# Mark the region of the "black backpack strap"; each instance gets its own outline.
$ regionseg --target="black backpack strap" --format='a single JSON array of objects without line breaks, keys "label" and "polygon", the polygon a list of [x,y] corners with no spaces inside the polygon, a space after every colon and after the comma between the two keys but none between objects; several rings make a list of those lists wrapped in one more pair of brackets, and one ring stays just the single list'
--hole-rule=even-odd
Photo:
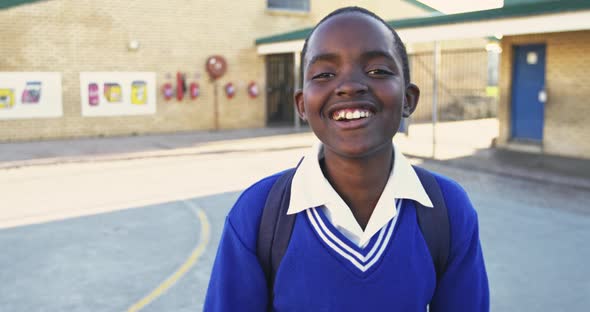
[{"label": "black backpack strap", "polygon": [[260,263],[265,274],[269,291],[269,310],[272,306],[274,282],[275,276],[279,265],[288,246],[294,225],[296,215],[287,215],[289,205],[292,180],[297,168],[303,159],[301,159],[296,167],[283,172],[273,185],[269,193],[264,207],[259,228],[257,244],[257,256]]},{"label": "black backpack strap", "polygon": [[431,255],[437,275],[437,281],[442,277],[446,270],[450,249],[450,227],[447,209],[442,192],[438,183],[433,175],[425,169],[415,166],[413,166],[424,188],[433,204],[433,208],[423,206],[419,202],[415,202],[417,215],[418,223]]}]

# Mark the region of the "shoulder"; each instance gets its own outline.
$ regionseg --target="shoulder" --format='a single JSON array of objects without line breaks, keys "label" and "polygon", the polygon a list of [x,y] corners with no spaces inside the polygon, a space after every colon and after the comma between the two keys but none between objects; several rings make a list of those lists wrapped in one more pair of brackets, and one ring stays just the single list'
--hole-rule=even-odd
[{"label": "shoulder", "polygon": [[439,185],[442,193],[445,199],[445,203],[453,206],[466,204],[464,203],[469,200],[467,193],[463,187],[459,183],[452,179],[448,177],[435,172],[430,171],[435,178]]},{"label": "shoulder", "polygon": [[228,214],[227,219],[244,244],[251,249],[255,249],[260,221],[266,200],[272,187],[278,178],[285,172],[283,171],[262,179],[252,185],[243,191]]},{"label": "shoulder", "polygon": [[477,213],[465,189],[458,183],[450,178],[437,173],[431,172],[435,177],[441,189],[447,208],[451,229],[451,236],[454,241],[458,240],[461,241],[468,239],[473,231],[477,229]]}]

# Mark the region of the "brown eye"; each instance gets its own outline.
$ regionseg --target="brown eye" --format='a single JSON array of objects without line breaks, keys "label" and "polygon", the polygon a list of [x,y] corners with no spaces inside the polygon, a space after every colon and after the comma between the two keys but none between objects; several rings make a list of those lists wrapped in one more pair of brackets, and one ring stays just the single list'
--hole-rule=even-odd
[{"label": "brown eye", "polygon": [[388,76],[392,76],[393,74],[392,72],[387,70],[381,69],[372,69],[367,72],[368,75],[373,76],[381,77]]},{"label": "brown eye", "polygon": [[312,80],[322,80],[331,78],[335,76],[333,73],[319,73],[321,74],[314,75],[312,78]]}]

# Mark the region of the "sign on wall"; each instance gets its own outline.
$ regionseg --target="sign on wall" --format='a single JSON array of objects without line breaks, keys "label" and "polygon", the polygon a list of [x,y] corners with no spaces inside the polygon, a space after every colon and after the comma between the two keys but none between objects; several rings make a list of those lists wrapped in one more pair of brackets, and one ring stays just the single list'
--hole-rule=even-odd
[{"label": "sign on wall", "polygon": [[46,118],[59,117],[63,116],[62,99],[62,89],[61,74],[54,72],[0,72],[0,119]]},{"label": "sign on wall", "polygon": [[82,112],[82,116],[110,116],[133,115],[155,114],[156,110],[156,74],[153,72],[80,72],[80,88]]}]

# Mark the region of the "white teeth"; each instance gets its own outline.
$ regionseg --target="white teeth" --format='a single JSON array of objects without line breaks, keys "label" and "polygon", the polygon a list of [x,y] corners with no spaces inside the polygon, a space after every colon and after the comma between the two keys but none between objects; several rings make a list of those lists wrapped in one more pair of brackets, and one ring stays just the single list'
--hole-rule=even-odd
[{"label": "white teeth", "polygon": [[332,118],[337,121],[344,120],[352,120],[362,118],[366,118],[372,116],[372,114],[370,111],[362,110],[347,111],[347,113],[343,110],[334,113]]},{"label": "white teeth", "polygon": [[333,115],[333,119],[337,121],[345,119],[345,117],[346,113],[343,111],[338,111],[340,112],[335,112]]}]

